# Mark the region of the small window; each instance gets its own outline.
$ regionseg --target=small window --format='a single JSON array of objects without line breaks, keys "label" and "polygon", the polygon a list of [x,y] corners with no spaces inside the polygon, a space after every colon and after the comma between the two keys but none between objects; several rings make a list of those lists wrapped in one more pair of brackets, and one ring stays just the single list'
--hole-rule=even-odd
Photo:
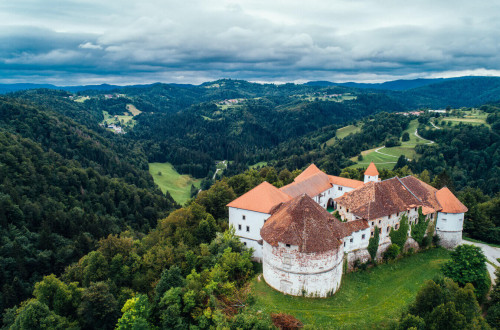
[{"label": "small window", "polygon": [[372,230],[371,234],[372,238],[374,236],[374,232]]},{"label": "small window", "polygon": [[246,218],[246,216],[244,215],[242,215],[242,219],[245,220]]},{"label": "small window", "polygon": [[417,207],[416,206],[414,210],[417,211]]},{"label": "small window", "polygon": [[289,248],[292,246],[290,244],[286,244],[286,247]]},{"label": "small window", "polygon": [[374,224],[373,220],[371,223],[372,227]]},{"label": "small window", "polygon": [[349,213],[349,209],[347,209],[347,213]]},{"label": "small window", "polygon": [[244,246],[247,246],[247,243],[245,242],[243,242]]},{"label": "small window", "polygon": [[365,234],[363,234],[362,237],[362,239],[365,239]]},{"label": "small window", "polygon": [[396,231],[398,229],[399,225],[397,223],[395,226]]},{"label": "small window", "polygon": [[442,218],[442,221],[446,221],[446,219],[444,218]]},{"label": "small window", "polygon": [[246,231],[249,232],[250,231],[250,227],[248,226],[246,226]]},{"label": "small window", "polygon": [[379,224],[381,224],[381,220],[379,220]]},{"label": "small window", "polygon": [[338,190],[341,191],[342,191],[342,187],[338,187]]},{"label": "small window", "polygon": [[399,216],[399,212],[398,213],[397,211],[396,216]]},{"label": "small window", "polygon": [[353,242],[353,238],[351,238],[350,241],[351,244]]},{"label": "small window", "polygon": [[391,215],[390,216],[389,214],[388,219],[391,219]]},{"label": "small window", "polygon": [[387,227],[387,232],[390,232],[390,226]]},{"label": "small window", "polygon": [[344,240],[344,248],[346,246],[346,242]]},{"label": "small window", "polygon": [[241,230],[241,226],[242,227],[240,223],[238,226],[238,230]]},{"label": "small window", "polygon": [[382,232],[382,228],[379,229],[379,234],[383,233]]}]

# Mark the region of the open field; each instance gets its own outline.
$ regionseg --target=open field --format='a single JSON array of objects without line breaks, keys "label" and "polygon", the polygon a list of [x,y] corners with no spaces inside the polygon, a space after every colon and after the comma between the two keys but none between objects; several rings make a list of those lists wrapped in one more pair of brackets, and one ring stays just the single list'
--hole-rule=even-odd
[{"label": "open field", "polygon": [[305,99],[305,100],[313,102],[314,101],[327,101],[340,102],[357,99],[357,96],[355,96],[346,94],[339,97],[334,97],[318,96],[302,95],[298,97],[300,97]]},{"label": "open field", "polygon": [[119,126],[126,127],[124,126],[133,127],[136,123],[136,122],[131,115],[124,115],[112,116],[108,113],[109,112],[103,111],[104,119],[102,123],[107,123],[107,125],[114,124]]},{"label": "open field", "polygon": [[85,101],[90,99],[90,97],[88,96],[79,96],[73,99],[76,102],[81,103],[85,102]]},{"label": "open field", "polygon": [[142,113],[141,111],[136,108],[133,104],[127,104],[126,107],[128,111],[133,115],[131,116],[136,116],[140,114],[141,113]]},{"label": "open field", "polygon": [[294,315],[306,325],[309,325],[317,329],[362,329],[385,328],[398,319],[402,310],[413,300],[425,281],[433,278],[440,273],[440,266],[449,259],[449,252],[444,249],[438,248],[410,256],[390,264],[384,264],[366,271],[347,274],[343,278],[341,288],[334,296],[321,299],[287,296],[269,287],[264,280],[259,281],[255,279],[252,283],[252,288],[257,301],[252,308],[267,313],[282,312]]},{"label": "open field", "polygon": [[153,176],[154,181],[164,193],[168,190],[170,194],[176,202],[182,205],[190,198],[191,184],[198,188],[200,187],[201,179],[195,179],[188,175],[182,175],[178,173],[170,163],[149,163],[149,173]]},{"label": "open field", "polygon": [[460,123],[475,125],[479,125],[484,124],[490,126],[486,123],[487,113],[478,109],[473,109],[468,111],[461,110],[457,110],[451,111],[452,115],[447,117],[441,117],[434,120],[434,122],[438,127],[446,125],[451,121],[451,125],[457,125]]},{"label": "open field", "polygon": [[399,146],[388,148],[383,147],[382,149],[378,148],[362,151],[363,161],[358,161],[357,156],[350,159],[357,164],[350,166],[354,168],[361,167],[367,167],[372,160],[379,169],[392,169],[396,163],[400,155],[405,155],[406,158],[413,159],[417,156],[414,149],[417,144],[422,144],[429,143],[429,141],[418,137],[414,134],[418,126],[418,120],[412,120],[409,125],[409,127],[404,131],[409,133],[410,139],[409,141],[403,142],[401,146]]},{"label": "open field", "polygon": [[259,162],[255,164],[249,166],[249,169],[251,169],[259,167],[263,167],[267,166],[268,163],[266,162]]},{"label": "open field", "polygon": [[336,137],[340,139],[342,139],[349,135],[349,134],[353,134],[358,132],[362,129],[361,128],[360,126],[348,125],[337,130],[336,132],[336,136],[326,141],[326,145],[329,146],[334,144],[336,139]]}]

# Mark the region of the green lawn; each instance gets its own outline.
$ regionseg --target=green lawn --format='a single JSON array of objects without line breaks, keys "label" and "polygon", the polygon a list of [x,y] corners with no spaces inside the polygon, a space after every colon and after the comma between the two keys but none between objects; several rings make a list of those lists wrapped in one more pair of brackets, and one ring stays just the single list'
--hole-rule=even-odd
[{"label": "green lawn", "polygon": [[264,280],[259,281],[256,279],[251,283],[256,302],[252,308],[267,313],[282,312],[294,315],[306,325],[319,329],[361,329],[386,328],[399,317],[402,310],[415,298],[416,294],[426,280],[432,279],[440,273],[440,266],[449,259],[449,251],[439,248],[410,256],[393,263],[380,265],[367,271],[352,273],[344,275],[341,287],[334,296],[327,298],[310,298],[287,296],[269,287]]},{"label": "green lawn", "polygon": [[168,190],[171,195],[176,202],[182,205],[190,198],[190,191],[192,183],[196,188],[200,188],[201,179],[195,179],[188,175],[182,175],[178,173],[170,163],[149,163],[149,171],[153,178],[155,183],[157,184],[164,193]]},{"label": "green lawn", "polygon": [[136,123],[136,121],[132,118],[135,116],[129,115],[125,115],[111,116],[108,112],[104,111],[103,110],[104,119],[102,123],[106,123],[107,125],[114,124],[115,124],[122,127],[133,127]]}]

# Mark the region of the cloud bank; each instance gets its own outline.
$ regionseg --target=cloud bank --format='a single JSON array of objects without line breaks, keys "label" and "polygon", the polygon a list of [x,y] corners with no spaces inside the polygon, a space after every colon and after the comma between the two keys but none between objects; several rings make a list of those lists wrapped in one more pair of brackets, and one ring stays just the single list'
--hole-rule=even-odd
[{"label": "cloud bank", "polygon": [[500,22],[497,18],[500,4],[490,1],[421,1],[410,3],[392,0],[370,1],[366,0],[342,1],[277,1],[195,0],[182,2],[169,0],[119,1],[72,0],[60,1],[18,0],[0,3],[0,82],[44,82],[62,85],[105,83],[123,84],[160,82],[196,83],[221,78],[230,78],[274,82],[302,82],[312,80],[378,82],[387,80],[468,75],[500,75]]}]

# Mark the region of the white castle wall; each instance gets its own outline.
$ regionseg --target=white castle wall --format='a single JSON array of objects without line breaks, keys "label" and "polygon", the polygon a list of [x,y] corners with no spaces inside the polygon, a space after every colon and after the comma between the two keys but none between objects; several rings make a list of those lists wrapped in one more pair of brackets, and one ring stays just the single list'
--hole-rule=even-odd
[{"label": "white castle wall", "polygon": [[446,213],[438,212],[436,224],[436,234],[439,236],[440,240],[439,244],[444,247],[450,249],[454,248],[460,244],[462,240],[462,233],[464,218],[464,213]]},{"label": "white castle wall", "polygon": [[279,243],[278,247],[274,247],[264,241],[263,246],[263,275],[266,282],[275,289],[284,293],[297,296],[302,295],[314,297],[325,297],[336,292],[340,285],[342,276],[343,258],[343,247],[342,245],[337,249],[321,253],[304,253],[298,252],[298,246],[287,247],[283,244]]},{"label": "white castle wall", "polygon": [[262,259],[262,246],[257,242],[261,240],[260,231],[265,222],[270,216],[269,214],[229,207],[229,225],[235,227],[235,233],[246,246],[254,249],[254,253],[253,255],[256,260],[261,261]]}]

